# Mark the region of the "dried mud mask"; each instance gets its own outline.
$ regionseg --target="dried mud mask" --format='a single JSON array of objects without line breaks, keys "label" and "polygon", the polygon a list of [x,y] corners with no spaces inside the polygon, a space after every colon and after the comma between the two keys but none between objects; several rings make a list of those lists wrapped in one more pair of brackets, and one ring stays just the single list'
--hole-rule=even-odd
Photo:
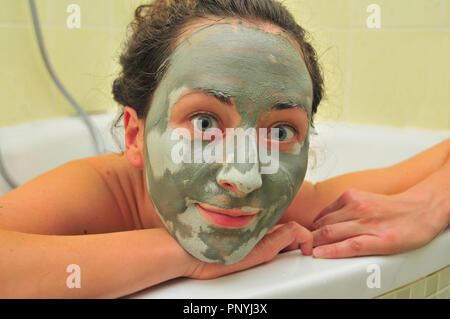
[{"label": "dried mud mask", "polygon": [[[277,223],[293,200],[306,174],[309,143],[308,136],[311,117],[312,83],[305,64],[300,54],[285,37],[242,25],[222,24],[210,25],[195,31],[182,41],[167,61],[168,70],[155,92],[145,124],[144,147],[146,183],[150,198],[166,228],[185,250],[195,257],[205,262],[227,264],[236,263],[245,257],[270,228]],[[270,174],[261,174],[261,163],[207,162],[176,162],[173,158],[173,150],[178,141],[173,139],[173,133],[182,125],[190,126],[192,113],[213,114],[215,126],[225,125],[246,130],[250,128],[259,128],[270,120],[274,109],[282,113],[283,108],[294,110],[292,114],[303,114],[305,120],[302,128],[302,139],[295,142],[287,149],[280,149],[277,170]],[[206,146],[210,141],[201,140],[202,145]],[[196,140],[191,137],[193,146]]]}]

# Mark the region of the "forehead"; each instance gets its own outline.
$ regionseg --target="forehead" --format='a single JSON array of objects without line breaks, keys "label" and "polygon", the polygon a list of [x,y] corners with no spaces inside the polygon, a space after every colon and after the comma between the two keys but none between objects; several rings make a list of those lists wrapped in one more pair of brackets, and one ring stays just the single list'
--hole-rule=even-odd
[{"label": "forehead", "polygon": [[312,98],[312,84],[308,71],[299,51],[285,37],[254,28],[239,24],[218,23],[201,28],[193,32],[181,42],[169,58],[169,68],[161,84],[165,87],[168,95],[175,90],[181,95],[180,88],[188,89],[201,87],[226,92],[238,100],[242,98],[249,99],[253,102],[261,102],[283,97],[295,103],[303,106],[307,111],[311,108]]}]

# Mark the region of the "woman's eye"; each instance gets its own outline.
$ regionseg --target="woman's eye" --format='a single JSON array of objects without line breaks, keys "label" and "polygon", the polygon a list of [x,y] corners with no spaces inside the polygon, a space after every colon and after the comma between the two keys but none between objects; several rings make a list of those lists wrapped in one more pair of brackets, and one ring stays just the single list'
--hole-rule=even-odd
[{"label": "woman's eye", "polygon": [[195,129],[200,130],[198,131],[203,132],[209,129],[216,128],[220,127],[219,126],[217,120],[210,116],[206,115],[197,115],[192,118],[191,121],[193,124]]},{"label": "woman's eye", "polygon": [[282,142],[285,141],[292,139],[295,134],[295,131],[291,126],[287,125],[279,125],[277,126],[270,129],[270,139],[271,139]]}]

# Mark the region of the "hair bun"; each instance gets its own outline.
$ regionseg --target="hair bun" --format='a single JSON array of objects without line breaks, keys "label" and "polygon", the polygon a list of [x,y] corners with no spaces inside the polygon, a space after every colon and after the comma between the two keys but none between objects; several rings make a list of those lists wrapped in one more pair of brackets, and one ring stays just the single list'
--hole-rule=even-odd
[{"label": "hair bun", "polygon": [[112,89],[112,93],[115,100],[122,105],[127,105],[127,96],[125,96],[124,83],[123,77],[117,77],[113,82]]}]

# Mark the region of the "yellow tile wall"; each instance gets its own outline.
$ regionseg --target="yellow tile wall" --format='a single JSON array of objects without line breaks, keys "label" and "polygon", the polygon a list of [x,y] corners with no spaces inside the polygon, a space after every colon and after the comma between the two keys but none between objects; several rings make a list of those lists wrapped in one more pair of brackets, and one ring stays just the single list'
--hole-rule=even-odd
[{"label": "yellow tile wall", "polygon": [[[325,75],[326,87],[326,97],[320,106],[317,121],[322,119],[329,120],[401,127],[413,127],[438,130],[450,130],[450,0],[284,0],[284,4],[290,9],[300,24],[310,31],[311,39],[318,52]],[[118,70],[117,63],[122,41],[125,37],[125,26],[131,21],[133,10],[142,0],[36,0],[47,50],[57,73],[63,83],[85,110],[92,114],[118,108],[112,98],[111,85]],[[11,125],[40,119],[74,114],[72,108],[56,89],[44,67],[33,32],[27,0],[0,0],[0,37],[2,45],[0,52],[0,91],[2,95],[0,126]],[[81,6],[81,29],[70,29],[66,28],[67,6],[73,2]],[[374,2],[381,7],[381,29],[368,29],[365,22],[369,14],[365,9]]]},{"label": "yellow tile wall", "polygon": [[[295,15],[299,24],[309,30],[324,69],[327,96],[324,102],[320,105],[317,120],[321,119],[400,127],[411,127],[438,130],[450,130],[450,0],[343,0],[339,1],[323,0],[288,0],[284,2]],[[369,4],[379,4],[381,11],[381,29],[369,29],[366,25],[366,18],[371,14],[366,11]]]},{"label": "yellow tile wall", "polygon": [[450,299],[450,265],[440,270],[406,285],[394,290],[377,297],[377,299],[444,299]]}]

